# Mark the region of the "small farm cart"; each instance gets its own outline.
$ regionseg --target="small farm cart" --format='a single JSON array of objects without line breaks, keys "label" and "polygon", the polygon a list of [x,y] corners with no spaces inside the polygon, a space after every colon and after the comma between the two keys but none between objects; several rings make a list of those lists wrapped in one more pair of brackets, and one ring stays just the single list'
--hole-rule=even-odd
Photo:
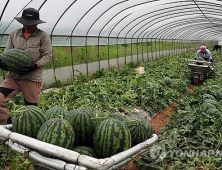
[{"label": "small farm cart", "polygon": [[[90,169],[105,170],[112,170],[117,169],[128,163],[132,158],[142,152],[147,151],[147,148],[158,140],[157,134],[153,134],[152,138],[149,139],[127,150],[107,158],[102,159],[98,159],[84,155],[80,155],[79,153],[60,147],[31,138],[11,131],[12,125],[7,125],[5,126],[0,126],[0,138],[5,139],[5,144],[14,151],[27,157],[33,164],[36,170],[86,170]],[[44,156],[42,156],[47,154],[56,158],[51,158]]]},{"label": "small farm cart", "polygon": [[186,63],[191,70],[191,83],[195,85],[202,85],[205,80],[209,77],[209,74],[214,72],[214,67],[213,63],[205,61],[195,60],[190,60],[189,59],[185,60]]}]

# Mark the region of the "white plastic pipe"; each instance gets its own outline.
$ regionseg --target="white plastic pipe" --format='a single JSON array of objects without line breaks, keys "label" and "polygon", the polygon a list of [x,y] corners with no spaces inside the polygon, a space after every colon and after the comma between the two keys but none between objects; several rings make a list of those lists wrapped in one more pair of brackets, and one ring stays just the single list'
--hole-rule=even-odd
[{"label": "white plastic pipe", "polygon": [[[46,143],[17,133],[12,132],[4,127],[0,126],[0,137],[4,137],[5,138],[10,139],[14,142],[22,145],[28,148],[36,150],[40,152],[48,154],[56,157],[63,160],[71,163],[75,163],[80,165],[91,169],[104,170],[111,168],[111,167],[120,163],[124,161],[134,155],[139,153],[141,150],[146,149],[152,144],[156,142],[158,138],[156,134],[153,135],[153,137],[127,150],[117,154],[109,158],[102,159],[98,159],[83,155],[81,155],[78,153],[61,147]],[[18,152],[20,152],[19,149]],[[35,155],[30,155],[33,156]]]},{"label": "white plastic pipe", "polygon": [[147,140],[146,141],[136,145],[136,146],[133,147],[123,152],[117,154],[111,157],[111,158],[115,160],[115,164],[119,163],[119,162],[123,161],[128,158],[136,154],[142,150],[148,148],[148,146],[149,146],[154,143],[158,140],[158,136],[155,134],[153,134],[153,137]]},{"label": "white plastic pipe", "polygon": [[105,170],[111,168],[112,166],[117,164],[123,161],[124,161],[134,155],[139,153],[141,150],[146,149],[152,144],[156,142],[158,139],[158,137],[155,133],[152,138],[149,139],[144,142],[137,145],[127,150],[117,154],[109,158],[105,159],[97,159],[82,155],[81,154],[78,160],[78,163],[81,165],[88,165],[87,167],[94,169],[101,170]]},{"label": "white plastic pipe", "polygon": [[80,155],[80,154],[74,151],[70,150],[57,146],[44,142],[38,140],[30,137],[13,132],[9,131],[9,130],[2,127],[0,127],[0,136],[4,138],[10,139],[15,143],[17,143],[29,148],[36,150],[40,152],[48,154],[52,156],[54,156],[63,160],[65,160],[72,163],[77,163],[77,160]]},{"label": "white plastic pipe", "polygon": [[56,170],[86,170],[86,168],[85,167],[81,167],[73,164],[67,164],[66,162],[56,159],[50,158],[43,156],[37,152],[36,151],[32,151],[28,152],[29,150],[29,149],[25,147],[12,142],[11,140],[10,140],[6,142],[6,146],[7,145],[14,151],[21,154],[27,153],[26,157],[30,159],[34,164],[40,164]]}]

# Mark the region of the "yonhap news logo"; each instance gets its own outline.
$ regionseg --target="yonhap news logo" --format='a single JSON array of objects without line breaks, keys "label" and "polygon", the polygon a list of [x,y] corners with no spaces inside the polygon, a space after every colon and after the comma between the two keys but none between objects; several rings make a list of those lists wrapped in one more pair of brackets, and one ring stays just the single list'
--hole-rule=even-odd
[{"label": "yonhap news logo", "polygon": [[149,153],[151,154],[149,155],[152,160],[156,163],[160,162],[161,161],[167,156],[166,151],[164,145],[156,144],[154,144],[151,148]]},{"label": "yonhap news logo", "polygon": [[187,150],[177,149],[166,151],[165,146],[160,144],[154,144],[151,148],[149,152],[149,155],[152,160],[156,163],[160,162],[166,158],[167,157],[173,158],[178,157],[176,158],[185,157],[189,158],[202,157],[209,157],[222,158],[222,150]]}]

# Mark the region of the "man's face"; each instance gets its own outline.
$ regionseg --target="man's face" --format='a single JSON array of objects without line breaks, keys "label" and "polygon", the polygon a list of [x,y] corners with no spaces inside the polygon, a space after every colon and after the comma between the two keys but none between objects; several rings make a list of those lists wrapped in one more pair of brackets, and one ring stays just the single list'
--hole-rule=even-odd
[{"label": "man's face", "polygon": [[206,49],[205,48],[201,48],[201,52],[204,53],[205,53]]},{"label": "man's face", "polygon": [[37,26],[38,25],[23,25],[26,31],[31,33],[32,32],[36,30]]}]

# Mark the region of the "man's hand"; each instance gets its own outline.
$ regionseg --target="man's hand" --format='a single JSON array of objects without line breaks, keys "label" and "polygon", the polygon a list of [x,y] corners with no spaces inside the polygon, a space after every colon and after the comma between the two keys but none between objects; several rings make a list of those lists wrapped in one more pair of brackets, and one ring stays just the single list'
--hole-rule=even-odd
[{"label": "man's hand", "polygon": [[8,67],[2,60],[1,58],[0,61],[0,68],[3,70],[8,71]]},{"label": "man's hand", "polygon": [[27,74],[37,69],[39,66],[36,62],[35,64],[28,65],[20,71],[20,74],[23,75]]}]

